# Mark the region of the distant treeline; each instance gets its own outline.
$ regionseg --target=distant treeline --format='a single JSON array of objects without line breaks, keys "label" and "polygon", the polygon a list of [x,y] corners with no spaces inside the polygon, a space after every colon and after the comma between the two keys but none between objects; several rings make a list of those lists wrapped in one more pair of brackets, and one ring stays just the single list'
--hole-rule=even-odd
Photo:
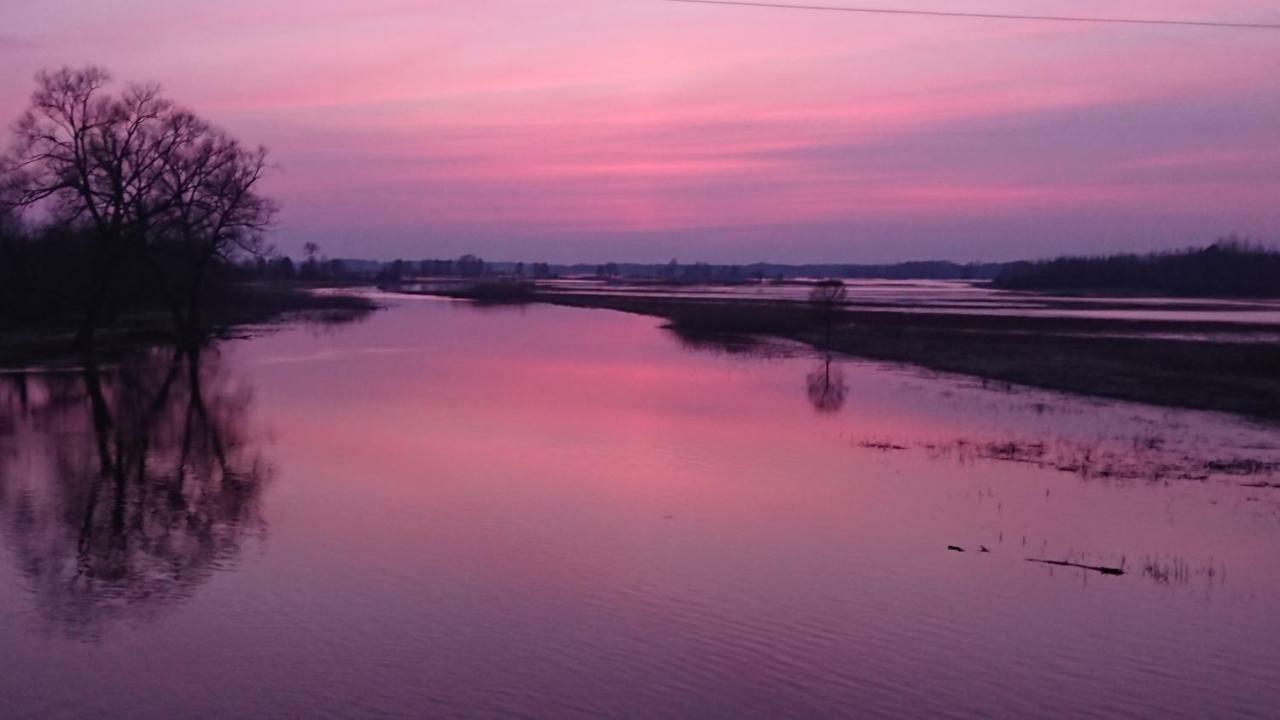
[{"label": "distant treeline", "polygon": [[965,264],[943,261],[925,261],[878,265],[840,264],[803,264],[799,265],[772,263],[730,264],[713,264],[702,262],[681,265],[676,259],[664,264],[609,263],[602,265],[584,265],[556,266],[559,273],[573,275],[591,275],[637,279],[654,279],[678,282],[726,282],[772,280],[804,278],[889,279],[964,279],[987,280],[994,278],[1004,266],[997,263],[973,263]]},{"label": "distant treeline", "polygon": [[278,278],[356,278],[396,281],[420,277],[455,277],[510,276],[534,279],[566,277],[594,277],[604,279],[646,280],[674,283],[739,283],[798,278],[895,279],[957,279],[992,280],[1006,265],[998,263],[958,263],[942,261],[912,262],[884,265],[828,264],[791,265],[772,263],[733,264],[681,263],[677,260],[661,263],[552,264],[544,262],[490,262],[469,253],[456,259],[397,260],[389,262],[355,259],[319,260],[310,252],[307,260],[296,265],[288,258],[260,261],[251,269],[255,274]]},{"label": "distant treeline", "polygon": [[259,257],[241,265],[240,270],[249,276],[267,279],[286,280],[355,280],[393,282],[425,277],[447,277],[474,278],[515,275],[538,279],[558,277],[548,263],[518,263],[492,264],[475,255],[467,254],[455,259],[433,259],[414,261],[399,259],[389,262],[354,259],[329,259],[318,255],[318,246],[308,242],[305,260],[297,263],[287,256]]},{"label": "distant treeline", "polygon": [[1280,297],[1280,252],[1235,238],[1227,238],[1205,248],[1140,255],[1132,254],[1101,257],[1066,257],[1045,261],[1012,263],[997,275],[993,284],[997,287],[1013,290],[1044,290],[1090,292],[1135,292],[1182,296]]}]

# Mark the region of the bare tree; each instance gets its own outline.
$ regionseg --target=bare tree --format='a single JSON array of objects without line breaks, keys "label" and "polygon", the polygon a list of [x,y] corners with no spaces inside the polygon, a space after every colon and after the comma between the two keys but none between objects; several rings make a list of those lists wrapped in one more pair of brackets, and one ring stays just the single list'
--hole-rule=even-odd
[{"label": "bare tree", "polygon": [[159,135],[160,118],[171,109],[152,87],[132,86],[117,98],[103,94],[109,75],[99,68],[39,73],[29,108],[16,123],[13,149],[3,164],[6,201],[21,209],[40,207],[54,223],[84,227],[94,236],[95,264],[99,269],[88,292],[81,338],[91,337],[104,313],[112,311],[111,283],[120,264],[143,244],[154,185],[157,152],[167,144]]},{"label": "bare tree", "polygon": [[162,97],[156,86],[131,85],[115,96],[104,89],[110,78],[103,69],[92,67],[39,74],[30,106],[16,124],[13,148],[0,165],[0,200],[14,208],[44,212],[52,222],[81,229],[91,237],[96,266],[86,304],[80,339],[89,341],[114,303],[118,271],[125,262],[142,260],[162,273],[180,331],[189,331],[198,324],[200,295],[208,268],[214,261],[261,250],[260,231],[270,223],[276,206],[254,191],[265,170],[265,149],[246,150],[226,134]]},{"label": "bare tree", "polygon": [[213,267],[230,265],[245,255],[260,255],[267,251],[262,232],[270,226],[278,206],[256,190],[266,170],[266,150],[262,147],[246,149],[231,137],[188,112],[179,110],[166,119],[174,134],[185,139],[162,155],[158,180],[160,219],[150,243],[162,266],[171,308],[180,333],[195,338],[202,330],[201,305],[209,272]]}]

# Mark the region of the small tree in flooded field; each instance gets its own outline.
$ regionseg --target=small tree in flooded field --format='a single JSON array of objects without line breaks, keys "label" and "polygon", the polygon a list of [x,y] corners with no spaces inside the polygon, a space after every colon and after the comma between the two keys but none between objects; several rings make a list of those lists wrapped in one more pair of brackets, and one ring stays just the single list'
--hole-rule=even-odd
[{"label": "small tree in flooded field", "polygon": [[830,279],[817,282],[810,292],[809,301],[824,329],[824,347],[829,348],[831,343],[832,329],[837,315],[847,300],[847,288],[841,280]]}]

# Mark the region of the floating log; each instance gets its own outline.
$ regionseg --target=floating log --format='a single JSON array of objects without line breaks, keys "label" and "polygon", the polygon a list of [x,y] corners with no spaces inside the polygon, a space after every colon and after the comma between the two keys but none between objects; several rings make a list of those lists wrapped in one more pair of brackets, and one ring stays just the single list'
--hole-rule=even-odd
[{"label": "floating log", "polygon": [[1104,575],[1117,576],[1121,576],[1125,574],[1124,569],[1101,566],[1095,566],[1066,561],[1059,561],[1043,559],[1026,558],[1030,562],[1056,566],[1078,568],[1099,573]]}]

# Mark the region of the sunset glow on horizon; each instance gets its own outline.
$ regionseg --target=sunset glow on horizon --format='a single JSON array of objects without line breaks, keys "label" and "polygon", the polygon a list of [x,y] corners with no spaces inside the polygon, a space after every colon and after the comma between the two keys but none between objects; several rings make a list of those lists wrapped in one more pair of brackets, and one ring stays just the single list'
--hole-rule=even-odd
[{"label": "sunset glow on horizon", "polygon": [[[5,8],[0,40],[0,116],[11,123],[25,106],[35,72],[65,66],[102,65],[119,81],[156,81],[173,97],[252,144],[265,144],[278,167],[266,188],[285,208],[273,241],[286,253],[314,240],[331,256],[416,259],[474,252],[495,260],[605,261],[890,261],[914,259],[1000,260],[1056,254],[1184,247],[1233,232],[1276,243],[1280,232],[1280,32],[876,16],[691,5],[650,0],[478,0],[467,2],[237,0],[190,7],[150,0],[98,5],[53,0]],[[1246,0],[974,1],[972,10],[1277,22],[1280,12]],[[883,7],[952,9],[938,0],[882,0]]]}]

